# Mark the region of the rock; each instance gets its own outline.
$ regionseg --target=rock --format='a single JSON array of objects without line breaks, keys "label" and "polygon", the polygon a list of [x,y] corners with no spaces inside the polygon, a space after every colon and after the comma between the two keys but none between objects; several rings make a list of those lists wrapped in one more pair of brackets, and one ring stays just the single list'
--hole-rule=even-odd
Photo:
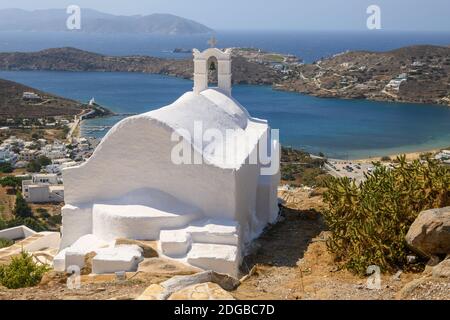
[{"label": "rock", "polygon": [[450,207],[438,209],[433,209],[421,212],[418,217],[411,226],[405,238],[409,246],[420,255],[427,257],[434,255],[445,255],[450,253]]},{"label": "rock", "polygon": [[156,250],[156,243],[148,241],[142,241],[126,239],[120,238],[122,239],[117,239],[115,243],[116,246],[121,245],[136,245],[142,248],[143,252],[143,257],[146,258],[152,258],[157,257],[159,256],[157,251]]},{"label": "rock", "polygon": [[396,299],[401,299],[399,300],[406,299],[413,293],[414,289],[415,290],[421,285],[424,283],[425,283],[429,280],[426,278],[419,278],[421,279],[416,279],[411,281],[404,285],[402,289],[398,292],[396,294]]},{"label": "rock", "polygon": [[[183,290],[183,289],[201,284],[212,283],[218,286],[223,290],[234,290],[240,285],[240,281],[230,276],[224,274],[220,274],[212,271],[204,271],[206,272],[197,273],[193,275],[183,276],[176,276],[157,285],[152,285],[146,289],[146,291],[140,296],[140,300],[165,300],[172,296],[175,293]],[[216,292],[215,296],[224,298],[227,296],[217,291],[214,286],[208,285],[212,292]],[[202,287],[203,289],[196,290],[190,292],[201,292],[202,296],[205,292],[209,292],[206,287]]]},{"label": "rock", "polygon": [[439,264],[441,260],[440,261],[439,257],[432,255],[434,256],[431,256],[426,265],[426,266],[430,266],[433,267]]},{"label": "rock", "polygon": [[201,270],[181,263],[173,260],[169,260],[164,258],[149,258],[140,263],[137,272],[155,275],[173,276],[180,275],[190,275],[195,274],[201,271]]},{"label": "rock", "polygon": [[188,276],[177,276],[170,279],[166,281],[161,284],[166,289],[167,293],[171,294],[184,288],[195,284],[211,282],[215,283],[219,285],[226,290],[234,290],[240,285],[240,281],[228,275],[222,274],[217,273],[212,271],[207,271]]},{"label": "rock", "polygon": [[433,268],[432,272],[432,276],[435,278],[450,278],[450,259],[446,259]]},{"label": "rock", "polygon": [[229,293],[220,287],[217,283],[208,282],[204,283],[192,285],[174,293],[170,296],[168,300],[235,300],[233,296]]},{"label": "rock", "polygon": [[68,276],[66,273],[62,272],[53,271],[49,271],[43,275],[39,284],[41,286],[52,286],[58,284],[63,284],[67,283],[67,280]]},{"label": "rock", "polygon": [[91,253],[87,253],[84,258],[84,266],[81,270],[81,275],[88,275],[92,273],[92,261],[95,256],[96,256],[96,252],[89,252]]},{"label": "rock", "polygon": [[163,300],[163,296],[165,291],[165,288],[158,284],[153,284],[147,288],[136,300]]},{"label": "rock", "polygon": [[[92,274],[92,273],[88,275],[81,275],[80,279],[82,284],[90,284],[109,283],[116,282],[118,277],[114,274]],[[130,273],[133,274],[135,273]]]}]

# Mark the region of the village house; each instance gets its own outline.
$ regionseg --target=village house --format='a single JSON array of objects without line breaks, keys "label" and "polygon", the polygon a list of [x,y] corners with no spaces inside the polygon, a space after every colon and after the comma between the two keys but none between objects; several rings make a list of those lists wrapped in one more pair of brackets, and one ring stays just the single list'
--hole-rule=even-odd
[{"label": "village house", "polygon": [[9,147],[1,146],[0,147],[0,163],[9,163],[14,164],[17,160],[17,154],[16,154],[12,151],[11,151]]},{"label": "village house", "polygon": [[27,149],[23,149],[25,150],[20,151],[19,156],[19,160],[24,161],[30,161],[35,160],[39,157],[40,153],[38,150],[32,149],[33,150]]},{"label": "village house", "polygon": [[37,94],[33,92],[24,92],[22,96],[22,99],[25,100],[41,100],[41,97]]},{"label": "village house", "polygon": [[66,147],[63,143],[55,141],[53,144],[48,144],[44,146],[41,150],[42,155],[46,156],[50,159],[57,159],[64,158],[66,157],[68,152]]},{"label": "village house", "polygon": [[385,88],[386,90],[399,91],[402,84],[407,81],[407,75],[406,73],[402,73],[388,83]]},{"label": "village house", "polygon": [[22,191],[24,199],[28,202],[33,203],[48,203],[55,202],[59,203],[64,201],[64,186],[58,182],[60,182],[56,174],[34,174],[30,180],[22,180]]}]

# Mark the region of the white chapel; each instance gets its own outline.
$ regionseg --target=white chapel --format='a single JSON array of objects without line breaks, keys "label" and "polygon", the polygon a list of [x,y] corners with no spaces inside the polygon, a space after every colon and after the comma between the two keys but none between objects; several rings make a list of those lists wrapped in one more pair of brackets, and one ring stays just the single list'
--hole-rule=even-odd
[{"label": "white chapel", "polygon": [[[194,48],[194,88],[166,107],[124,119],[115,125],[103,139],[89,160],[79,166],[64,169],[65,205],[62,210],[63,220],[61,249],[54,261],[54,268],[61,271],[84,266],[84,254],[95,251],[97,255],[92,260],[94,273],[108,273],[134,270],[143,258],[140,248],[115,244],[116,239],[157,240],[159,255],[200,268],[237,276],[242,258],[248,245],[259,236],[267,225],[278,218],[277,188],[279,183],[279,142],[273,137],[268,121],[251,117],[243,106],[232,97],[231,50],[222,51],[213,47],[201,52]],[[210,71],[217,71],[217,87],[207,87]],[[270,161],[261,161],[260,156],[266,151]]]}]

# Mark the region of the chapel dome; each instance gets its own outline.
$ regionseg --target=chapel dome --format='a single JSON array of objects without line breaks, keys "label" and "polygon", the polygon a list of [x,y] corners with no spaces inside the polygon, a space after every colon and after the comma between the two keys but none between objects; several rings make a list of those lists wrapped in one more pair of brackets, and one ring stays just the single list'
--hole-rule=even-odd
[{"label": "chapel dome", "polygon": [[198,94],[192,92],[188,92],[183,95],[173,103],[160,109],[148,112],[142,115],[167,124],[174,129],[182,128],[188,130],[193,134],[194,121],[201,121],[204,129],[214,128],[223,131],[229,129],[239,129],[246,130],[250,117],[246,109],[235,100],[216,89],[208,89]]}]

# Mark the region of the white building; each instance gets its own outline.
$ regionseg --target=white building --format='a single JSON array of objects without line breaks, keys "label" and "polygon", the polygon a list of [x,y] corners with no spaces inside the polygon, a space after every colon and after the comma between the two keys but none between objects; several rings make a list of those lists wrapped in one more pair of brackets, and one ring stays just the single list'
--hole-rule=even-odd
[{"label": "white building", "polygon": [[[82,262],[83,252],[96,248],[84,248],[90,243],[114,242],[118,237],[145,240],[158,240],[163,255],[197,267],[237,275],[241,259],[251,241],[259,236],[268,223],[273,223],[278,217],[277,187],[279,183],[279,144],[273,137],[267,121],[254,118],[231,95],[231,52],[212,48],[202,52],[194,49],[194,88],[169,106],[125,119],[114,126],[103,139],[90,159],[81,165],[63,170],[66,205],[62,208],[63,222],[61,251],[55,259],[55,269],[67,268],[72,262],[68,262],[68,255],[79,254]],[[208,66],[211,61],[217,62],[218,88],[208,88]],[[269,140],[270,158],[264,165],[259,151],[264,155],[264,147]],[[96,241],[86,241],[86,237],[95,237]],[[197,140],[200,126],[203,132]]]},{"label": "white building", "polygon": [[17,160],[18,156],[12,151],[8,147],[0,146],[0,163],[10,163],[14,164]]},{"label": "white building", "polygon": [[450,150],[441,150],[440,152],[436,154],[435,158],[436,160],[440,160],[444,162],[450,160]]},{"label": "white building", "polygon": [[61,183],[60,185],[56,174],[34,174],[31,180],[22,180],[22,190],[24,198],[27,202],[36,203],[64,202],[64,187]]},{"label": "white building", "polygon": [[39,95],[33,92],[24,92],[22,98],[25,100],[39,100],[42,98]]},{"label": "white building", "polygon": [[39,155],[40,154],[38,150],[33,150],[25,149],[19,152],[19,159],[22,161],[31,161],[37,159]]},{"label": "white building", "polygon": [[402,73],[395,78],[390,81],[386,86],[386,89],[389,89],[395,91],[399,91],[401,86],[404,82],[407,82],[407,75],[406,73]]},{"label": "white building", "polygon": [[63,143],[57,142],[52,143],[54,144],[48,144],[44,146],[41,150],[42,155],[43,155],[51,159],[51,160],[63,158],[66,158],[68,152],[66,147]]},{"label": "white building", "polygon": [[46,166],[45,169],[46,172],[56,174],[60,174],[63,169],[79,165],[79,163],[74,161],[71,161],[71,159],[61,159],[59,160],[65,160],[63,161],[54,160],[52,164]]}]

